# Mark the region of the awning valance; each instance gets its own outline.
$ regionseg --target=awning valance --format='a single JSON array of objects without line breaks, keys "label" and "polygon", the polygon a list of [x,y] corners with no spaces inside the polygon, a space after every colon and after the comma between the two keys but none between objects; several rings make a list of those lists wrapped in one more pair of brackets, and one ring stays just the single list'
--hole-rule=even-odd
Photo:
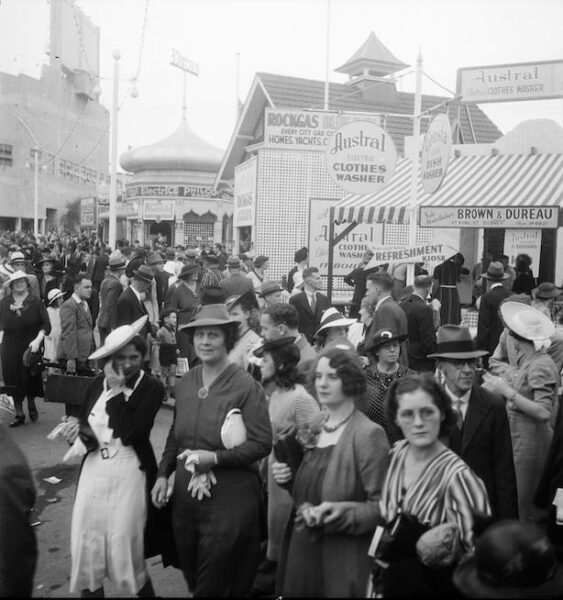
[{"label": "awning valance", "polygon": [[[419,172],[417,206],[430,206],[499,207],[503,206],[522,207],[563,206],[563,154],[505,155],[488,155],[479,156],[452,157],[442,185],[434,194],[428,194],[423,189]],[[380,192],[363,195],[348,195],[334,205],[335,222],[380,223],[408,223],[411,179],[411,160],[406,158],[398,162],[395,172],[388,185]]]}]

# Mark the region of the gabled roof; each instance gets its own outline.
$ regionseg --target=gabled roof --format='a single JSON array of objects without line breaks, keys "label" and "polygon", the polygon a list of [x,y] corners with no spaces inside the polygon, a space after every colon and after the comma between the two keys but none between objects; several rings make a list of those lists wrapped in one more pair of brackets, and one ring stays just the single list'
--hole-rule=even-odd
[{"label": "gabled roof", "polygon": [[360,66],[371,66],[372,69],[380,71],[383,74],[389,74],[403,69],[409,66],[401,61],[393,55],[390,51],[376,36],[374,32],[371,32],[367,39],[351,58],[343,65],[334,71],[350,74]]},{"label": "gabled roof", "polygon": [[[221,181],[229,181],[233,179],[235,166],[241,163],[245,154],[245,147],[252,143],[260,142],[261,138],[248,140],[255,131],[259,120],[267,107],[297,110],[324,110],[324,82],[316,80],[257,72],[215,181],[216,188]],[[342,83],[329,83],[329,109],[334,110],[360,112],[393,113],[385,118],[385,128],[393,138],[400,156],[404,155],[404,137],[412,135],[414,102],[414,93],[397,92],[397,103],[392,104],[365,99],[361,90]],[[490,143],[496,141],[502,134],[498,128],[476,104],[465,104],[461,106],[459,124],[464,141],[474,143]],[[428,110],[442,103],[442,105],[433,110],[432,114],[449,112],[447,107],[443,103],[452,98],[430,95],[422,95],[422,111]],[[427,116],[421,119],[421,133],[425,132],[430,120]],[[457,112],[450,107],[449,111],[450,121],[454,124],[457,119]]]}]

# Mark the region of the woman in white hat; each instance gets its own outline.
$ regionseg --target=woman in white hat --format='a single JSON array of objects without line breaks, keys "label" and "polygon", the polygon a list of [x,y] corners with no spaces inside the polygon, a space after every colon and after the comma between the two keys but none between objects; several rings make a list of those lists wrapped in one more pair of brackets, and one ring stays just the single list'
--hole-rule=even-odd
[{"label": "woman in white hat", "polygon": [[165,540],[164,514],[156,511],[150,501],[150,492],[156,478],[157,465],[150,439],[154,419],[165,397],[165,391],[161,382],[141,370],[147,342],[139,335],[147,320],[145,316],[131,324],[118,327],[108,335],[103,346],[90,356],[88,360],[105,360],[104,372],[92,380],[86,394],[78,422],[73,421],[64,434],[69,443],[74,443],[78,434],[86,450],[80,473],[72,516],[71,537],[71,552],[72,562],[70,592],[81,592],[82,597],[103,596],[103,585],[106,575],[121,591],[142,596],[155,596],[145,561],[148,557],[163,554],[163,564],[167,564],[162,550]]},{"label": "woman in white hat", "polygon": [[13,388],[12,394],[17,415],[10,423],[10,427],[16,427],[24,424],[23,400],[27,396],[29,416],[32,421],[37,421],[38,415],[34,397],[43,397],[43,386],[40,374],[32,374],[31,370],[23,365],[23,355],[29,347],[34,354],[39,352],[45,338],[50,332],[51,328],[46,308],[43,302],[31,293],[29,279],[23,271],[16,271],[10,277],[8,284],[8,293],[0,302],[0,330],[2,334],[0,352],[4,384]]},{"label": "woman in white hat", "polygon": [[354,345],[347,339],[348,328],[356,322],[356,320],[344,317],[335,307],[329,307],[322,315],[319,328],[315,334],[316,344],[319,350],[328,347],[336,347],[345,350],[354,350]]},{"label": "woman in white hat", "polygon": [[[239,323],[231,317],[223,304],[206,304],[199,308],[192,322],[183,326],[188,333],[201,364],[190,370],[177,385],[175,415],[159,468],[158,478],[152,492],[154,506],[162,507],[167,503],[169,477],[175,471],[172,508],[174,535],[180,566],[193,596],[244,597],[250,594],[260,557],[261,521],[264,515],[257,462],[269,454],[272,446],[272,432],[264,392],[258,383],[238,365],[229,362],[228,356],[236,341]],[[244,424],[245,432],[235,444],[222,434],[235,410]]]},{"label": "woman in white hat", "polygon": [[556,396],[560,378],[555,364],[546,351],[550,343],[549,338],[554,334],[554,326],[549,318],[533,307],[517,302],[506,301],[501,305],[500,312],[510,338],[509,356],[513,356],[516,369],[512,376],[498,376],[486,373],[484,377],[485,387],[491,391],[501,394],[506,400],[512,439],[518,496],[519,519],[540,522],[545,518],[545,512],[538,509],[533,505],[533,499],[547,456],[552,437],[555,414]]},{"label": "woman in white hat", "polygon": [[[47,311],[51,325],[51,332],[45,337],[44,344],[44,357],[47,362],[56,362],[58,355],[58,349],[61,333],[60,308],[64,300],[64,293],[56,287],[48,292],[46,300]],[[49,367],[49,372],[54,372],[53,367]]]}]

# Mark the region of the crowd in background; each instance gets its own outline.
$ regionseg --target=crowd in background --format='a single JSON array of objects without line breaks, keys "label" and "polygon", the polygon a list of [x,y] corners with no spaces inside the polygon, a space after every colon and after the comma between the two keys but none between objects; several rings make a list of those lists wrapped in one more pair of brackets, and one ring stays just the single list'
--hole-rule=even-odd
[{"label": "crowd in background", "polygon": [[[342,311],[322,292],[323,278],[303,247],[295,252],[295,266],[281,282],[268,278],[269,256],[229,255],[220,243],[209,247],[169,247],[157,240],[146,246],[119,242],[113,252],[96,238],[52,232],[42,238],[7,232],[0,234],[0,328],[3,337],[0,350],[4,387],[14,400],[13,428],[40,418],[36,403],[48,375],[75,373],[93,376],[81,408],[64,416],[63,436],[83,461],[72,518],[71,551],[71,591],[100,597],[106,575],[123,590],[146,597],[155,595],[144,559],[157,555],[182,571],[193,596],[324,597],[492,596],[522,589],[554,597],[561,592],[563,539],[563,419],[559,404],[563,350],[561,288],[533,279],[529,257],[521,255],[512,269],[506,257],[487,256],[469,272],[459,252],[429,273],[417,263],[413,286],[406,286],[407,265],[373,265],[370,251],[343,281],[354,288],[352,303]],[[159,463],[148,439],[156,413],[164,401],[174,405],[174,419]],[[17,535],[5,513],[0,517],[1,535]],[[13,585],[31,585],[34,563],[30,558],[27,580]],[[26,507],[32,503],[33,489],[25,480]],[[6,456],[25,462],[12,444]]]}]

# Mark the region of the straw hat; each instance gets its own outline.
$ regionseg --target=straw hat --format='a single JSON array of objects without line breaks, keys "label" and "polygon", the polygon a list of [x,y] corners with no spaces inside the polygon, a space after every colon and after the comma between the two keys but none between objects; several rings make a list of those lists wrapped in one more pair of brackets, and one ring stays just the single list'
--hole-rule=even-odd
[{"label": "straw hat", "polygon": [[115,256],[110,258],[109,259],[108,264],[111,271],[113,271],[121,269],[126,267],[126,263],[122,256]]},{"label": "straw hat", "polygon": [[47,306],[50,306],[53,302],[59,298],[64,296],[64,292],[63,292],[57,288],[53,288],[48,292],[47,299]]},{"label": "straw hat", "polygon": [[478,598],[505,598],[509,599],[538,598],[560,598],[563,590],[563,565],[557,558],[554,548],[546,534],[535,525],[514,520],[502,520],[489,527],[476,542],[474,555],[460,565],[454,573],[454,583],[464,596]]},{"label": "straw hat", "polygon": [[471,335],[469,328],[456,325],[443,325],[438,329],[437,336],[437,350],[434,354],[429,354],[427,358],[461,359],[475,358],[487,355],[489,353],[484,350],[477,350],[475,343]]},{"label": "straw hat", "polygon": [[238,324],[238,322],[231,318],[226,308],[223,304],[209,304],[200,306],[194,316],[193,320],[189,323],[178,327],[179,330],[190,328],[194,328],[206,326],[217,326],[233,324]]},{"label": "straw hat", "polygon": [[14,252],[13,252],[10,258],[10,263],[21,262],[25,262],[25,257],[23,253],[18,251]]},{"label": "straw hat", "polygon": [[506,301],[500,307],[500,312],[503,320],[507,328],[517,335],[527,340],[532,341],[543,340],[551,337],[555,331],[555,326],[550,319],[534,307],[517,302]]},{"label": "straw hat", "polygon": [[27,279],[29,281],[26,273],[22,271],[16,271],[10,275],[9,280],[8,278],[9,284],[11,284],[15,281],[23,279]]},{"label": "straw hat", "polygon": [[321,318],[320,326],[315,335],[317,335],[322,331],[330,328],[339,327],[348,327],[357,321],[355,319],[345,318],[335,307],[331,307],[325,310]]},{"label": "straw hat", "polygon": [[137,335],[141,332],[149,316],[145,315],[130,325],[123,325],[110,332],[106,338],[104,345],[89,356],[89,360],[96,360],[110,356],[125,346]]}]

